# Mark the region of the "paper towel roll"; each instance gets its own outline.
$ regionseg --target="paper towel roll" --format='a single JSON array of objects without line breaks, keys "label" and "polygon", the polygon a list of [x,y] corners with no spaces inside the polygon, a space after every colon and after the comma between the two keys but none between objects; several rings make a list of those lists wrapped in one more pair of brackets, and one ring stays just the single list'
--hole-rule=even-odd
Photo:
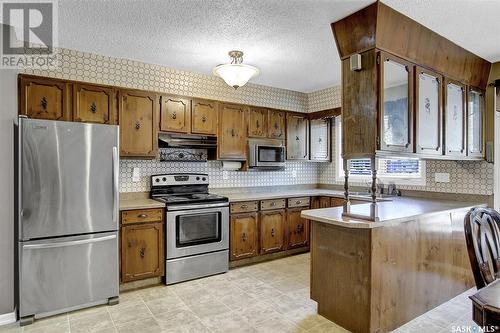
[{"label": "paper towel roll", "polygon": [[222,165],[221,169],[224,170],[230,170],[232,171],[241,169],[242,165],[242,163],[241,162],[227,161],[222,161]]}]

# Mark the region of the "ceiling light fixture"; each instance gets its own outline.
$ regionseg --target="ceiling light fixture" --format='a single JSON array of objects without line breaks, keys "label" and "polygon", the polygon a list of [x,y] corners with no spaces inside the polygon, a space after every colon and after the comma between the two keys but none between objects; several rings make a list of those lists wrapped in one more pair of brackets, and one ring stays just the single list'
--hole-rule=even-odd
[{"label": "ceiling light fixture", "polygon": [[213,74],[220,77],[230,86],[236,89],[244,85],[253,77],[259,74],[259,69],[253,66],[249,65],[243,64],[243,52],[235,50],[228,53],[231,58],[231,63],[227,64],[223,64],[216,66],[213,70]]}]

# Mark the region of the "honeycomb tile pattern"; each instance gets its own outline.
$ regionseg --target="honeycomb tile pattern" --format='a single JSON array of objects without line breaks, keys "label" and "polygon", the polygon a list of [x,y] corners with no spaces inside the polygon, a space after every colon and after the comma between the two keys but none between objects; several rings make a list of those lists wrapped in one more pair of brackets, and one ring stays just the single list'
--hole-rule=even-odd
[{"label": "honeycomb tile pattern", "polygon": [[332,87],[309,93],[307,97],[308,104],[307,108],[307,112],[314,112],[332,108],[341,107],[341,85]]},{"label": "honeycomb tile pattern", "polygon": [[129,88],[146,90],[231,102],[270,107],[293,111],[307,112],[307,94],[299,92],[260,85],[250,83],[236,90],[229,86],[220,78],[203,74],[174,69],[168,67],[140,62],[132,60],[116,58],[68,49],[60,48],[57,52],[58,67],[45,69],[23,69],[22,73],[111,85]]},{"label": "honeycomb tile pattern", "polygon": [[[221,171],[221,162],[217,161],[199,162],[160,162],[152,160],[122,160],[120,163],[120,192],[140,192],[149,191],[150,187],[150,175],[166,173],[206,173],[209,175],[210,187],[215,188],[246,187],[303,184],[316,184],[318,179],[318,171],[316,163],[300,162],[286,162],[286,169],[282,171]],[[135,166],[141,169],[141,176],[139,182],[132,182],[132,171]],[[292,176],[296,174],[295,178]]]},{"label": "honeycomb tile pattern", "polygon": [[[398,185],[398,188],[409,190],[455,193],[474,194],[489,195],[493,194],[494,174],[493,164],[482,161],[438,161],[428,160],[426,163],[426,186]],[[329,184],[336,184],[340,185],[344,183],[336,180],[336,176],[337,168],[335,160],[331,163],[325,164],[323,163],[318,165],[318,183]],[[435,173],[445,172],[450,174],[450,183],[438,183],[434,181]],[[338,156],[335,130],[334,125],[332,136],[332,156]],[[362,183],[351,183],[354,185],[366,185]]]}]

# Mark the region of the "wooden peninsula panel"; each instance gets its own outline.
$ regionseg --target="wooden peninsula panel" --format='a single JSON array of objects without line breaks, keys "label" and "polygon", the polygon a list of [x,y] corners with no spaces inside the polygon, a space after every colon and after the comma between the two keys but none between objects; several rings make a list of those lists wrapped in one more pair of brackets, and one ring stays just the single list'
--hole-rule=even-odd
[{"label": "wooden peninsula panel", "polygon": [[377,228],[351,228],[312,221],[311,264],[311,298],[318,302],[318,313],[353,332],[388,332],[398,327],[472,287],[474,283],[467,256],[463,227],[463,222],[467,209],[434,214]]}]

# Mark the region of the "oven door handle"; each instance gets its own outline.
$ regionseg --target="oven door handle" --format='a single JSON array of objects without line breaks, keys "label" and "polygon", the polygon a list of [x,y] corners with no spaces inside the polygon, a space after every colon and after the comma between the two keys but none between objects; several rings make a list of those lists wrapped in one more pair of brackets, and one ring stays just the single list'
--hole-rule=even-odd
[{"label": "oven door handle", "polygon": [[226,202],[221,203],[205,204],[185,205],[171,206],[167,206],[167,210],[170,211],[186,210],[195,209],[204,209],[209,208],[224,207],[228,207],[230,203]]}]

